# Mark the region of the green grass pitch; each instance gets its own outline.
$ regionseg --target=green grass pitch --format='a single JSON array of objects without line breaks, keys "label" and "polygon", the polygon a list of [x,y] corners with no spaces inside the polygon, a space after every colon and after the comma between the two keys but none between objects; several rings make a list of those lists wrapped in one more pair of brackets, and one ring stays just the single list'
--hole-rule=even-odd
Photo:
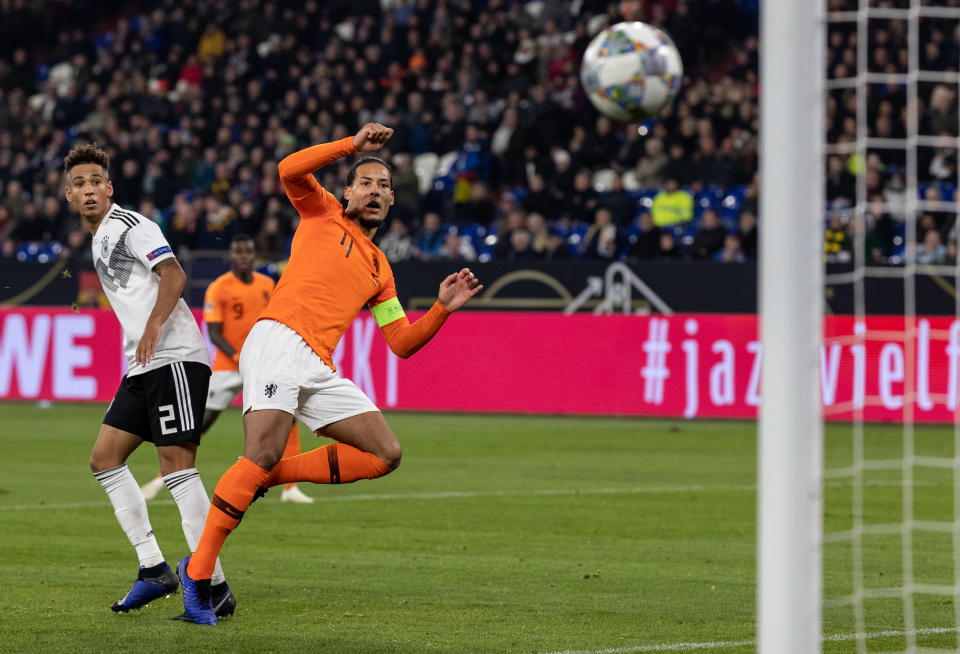
[{"label": "green grass pitch", "polygon": [[[138,562],[86,462],[105,406],[3,404],[0,417],[0,652],[138,652],[565,653],[618,654],[667,651],[745,652],[755,651],[756,431],[753,423],[430,414],[388,414],[405,450],[399,470],[382,479],[341,486],[303,486],[318,502],[310,506],[281,504],[277,488],[253,506],[222,552],[223,567],[239,602],[236,614],[214,629],[169,621],[183,608],[178,594],[126,615],[113,614],[108,606],[129,590]],[[198,465],[208,492],[243,448],[239,412],[228,411],[201,445]],[[917,469],[914,517],[925,520],[952,520],[954,495],[951,470]],[[951,534],[915,535],[914,577],[922,583],[951,583],[954,578]],[[900,536],[879,536],[864,545],[864,578],[867,588],[894,586],[903,577]],[[915,605],[921,646],[956,648],[953,614],[951,597],[918,598]],[[867,522],[900,521],[902,486],[898,471],[868,474],[864,517]],[[888,635],[869,640],[871,651],[903,648],[903,606],[898,598],[867,602],[867,630]],[[166,490],[149,506],[154,530],[170,565],[187,553],[175,506]],[[825,545],[825,595],[836,598],[851,591],[850,545],[840,542]],[[852,610],[842,607],[824,609],[825,652],[854,652]],[[850,482],[836,479],[825,486],[826,530],[850,529]],[[953,456],[952,429],[924,429],[917,432],[917,455]],[[898,456],[902,431],[894,427],[868,427],[868,456]],[[850,428],[841,424],[828,429],[827,459],[832,467],[850,464]],[[155,451],[147,444],[130,459],[131,470],[142,484],[157,472]],[[303,448],[315,446],[313,436],[302,436]]]}]

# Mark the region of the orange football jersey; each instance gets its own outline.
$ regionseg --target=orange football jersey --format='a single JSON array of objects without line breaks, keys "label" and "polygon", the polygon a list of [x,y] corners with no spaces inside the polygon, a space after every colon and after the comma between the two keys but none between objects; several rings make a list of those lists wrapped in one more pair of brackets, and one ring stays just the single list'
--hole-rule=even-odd
[{"label": "orange football jersey", "polygon": [[357,314],[365,305],[374,306],[397,296],[392,270],[385,256],[345,214],[342,206],[334,196],[318,185],[316,191],[304,197],[290,199],[302,217],[292,242],[291,256],[268,306],[259,318],[277,320],[297,332],[312,349],[333,369],[332,354],[338,342]]},{"label": "orange football jersey", "polygon": [[[204,300],[204,320],[208,323],[222,323],[222,333],[226,340],[239,352],[250,330],[268,303],[275,284],[271,278],[258,272],[253,272],[253,281],[247,285],[231,272],[227,272],[219,277],[207,288]],[[212,366],[212,370],[237,370],[239,365],[218,348]]]}]

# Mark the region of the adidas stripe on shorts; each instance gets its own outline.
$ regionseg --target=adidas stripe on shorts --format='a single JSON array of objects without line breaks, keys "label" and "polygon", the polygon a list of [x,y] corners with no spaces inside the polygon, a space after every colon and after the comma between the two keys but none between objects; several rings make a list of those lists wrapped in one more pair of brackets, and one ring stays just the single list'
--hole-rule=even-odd
[{"label": "adidas stripe on shorts", "polygon": [[158,446],[174,445],[183,442],[200,443],[201,429],[211,371],[206,364],[188,361],[179,361],[136,376],[124,376],[103,421],[106,425],[132,433]]}]

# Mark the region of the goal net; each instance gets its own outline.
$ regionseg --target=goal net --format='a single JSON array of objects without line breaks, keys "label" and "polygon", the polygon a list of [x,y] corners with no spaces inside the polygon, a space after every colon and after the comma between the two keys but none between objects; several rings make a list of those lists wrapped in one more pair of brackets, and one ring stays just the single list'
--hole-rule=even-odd
[{"label": "goal net", "polygon": [[960,401],[960,269],[957,265],[957,205],[960,186],[960,0],[765,0],[761,20],[761,219],[760,320],[763,349],[763,401],[759,423],[758,584],[758,650],[765,653],[960,651]]},{"label": "goal net", "polygon": [[[820,368],[824,418],[822,650],[858,652],[957,651],[960,603],[960,423],[957,419],[957,366],[958,269],[956,265],[958,164],[958,90],[960,63],[960,3],[953,0],[828,0],[825,21],[824,145],[825,195],[825,316]],[[841,397],[831,396],[835,371],[847,365],[850,391]]]}]

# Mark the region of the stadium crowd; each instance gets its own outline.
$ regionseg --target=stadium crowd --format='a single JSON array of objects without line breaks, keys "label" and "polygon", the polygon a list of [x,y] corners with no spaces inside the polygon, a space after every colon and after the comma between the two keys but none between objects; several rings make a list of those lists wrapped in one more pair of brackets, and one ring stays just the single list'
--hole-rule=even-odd
[{"label": "stadium crowd", "polygon": [[[306,1],[300,5],[256,0],[159,0],[148,4],[0,1],[0,257],[43,258],[88,247],[87,236],[62,199],[61,158],[76,140],[95,141],[111,153],[115,201],[157,221],[176,251],[224,249],[235,232],[254,233],[261,254],[284,258],[297,219],[277,180],[276,161],[299,148],[344,137],[371,120],[396,129],[385,155],[393,162],[396,205],[376,241],[392,260],[694,259],[739,262],[757,257],[757,0],[540,1],[398,0]],[[579,57],[600,27],[626,18],[643,20],[666,29],[680,49],[686,74],[679,98],[661,119],[642,126],[617,124],[595,112],[579,86]],[[871,152],[864,163],[850,150],[829,157],[827,189],[833,211],[826,225],[828,257],[841,258],[850,250],[853,221],[848,218],[858,166],[866,166],[870,199],[892,205],[903,199],[903,161],[888,152]],[[869,127],[877,136],[904,134],[905,95],[901,84],[874,88]],[[956,88],[932,84],[924,87],[923,130],[957,136]],[[870,31],[871,66],[884,72],[904,70],[904,25],[886,20]],[[926,194],[952,201],[948,182],[956,178],[956,150],[931,151],[921,158]],[[849,143],[856,136],[855,93],[842,89],[832,92],[827,119],[831,143]],[[856,33],[855,24],[830,27],[828,61],[831,78],[855,73]],[[903,226],[892,208],[869,215],[870,241],[878,260],[894,257]],[[928,20],[924,63],[944,70],[956,59],[957,32]],[[956,251],[951,214],[933,212],[920,222],[940,235],[944,256]],[[333,189],[344,176],[345,162],[321,171],[321,184]],[[831,8],[842,8],[851,0],[831,0]]]}]

